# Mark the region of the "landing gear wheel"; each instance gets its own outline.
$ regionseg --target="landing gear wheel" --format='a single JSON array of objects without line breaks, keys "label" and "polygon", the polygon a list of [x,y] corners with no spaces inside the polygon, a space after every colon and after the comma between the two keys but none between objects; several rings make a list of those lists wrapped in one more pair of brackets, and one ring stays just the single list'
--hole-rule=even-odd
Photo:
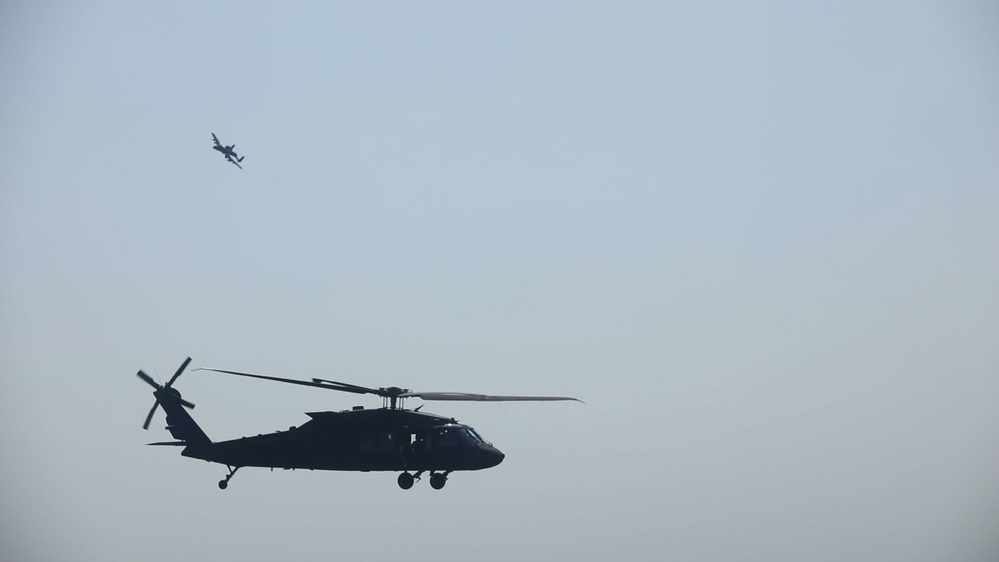
[{"label": "landing gear wheel", "polygon": [[407,472],[402,472],[399,476],[397,481],[400,488],[407,490],[411,488],[414,484],[415,479],[413,475],[412,475]]},{"label": "landing gear wheel", "polygon": [[230,473],[222,480],[218,481],[218,486],[221,490],[225,490],[228,486],[228,482],[234,475],[239,468],[238,466],[234,468],[229,466]]},{"label": "landing gear wheel", "polygon": [[447,477],[446,474],[440,473],[433,473],[430,477],[430,484],[433,489],[438,490],[442,489],[445,485],[447,481]]}]

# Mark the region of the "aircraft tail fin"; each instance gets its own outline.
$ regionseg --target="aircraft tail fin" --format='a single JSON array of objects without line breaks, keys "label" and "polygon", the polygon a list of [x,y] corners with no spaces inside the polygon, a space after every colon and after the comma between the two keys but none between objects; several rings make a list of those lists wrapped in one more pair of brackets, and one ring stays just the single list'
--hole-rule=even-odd
[{"label": "aircraft tail fin", "polygon": [[160,398],[160,404],[166,413],[167,429],[174,438],[187,445],[204,445],[212,443],[207,435],[183,406],[178,397],[168,397]]},{"label": "aircraft tail fin", "polygon": [[242,162],[245,157],[244,155],[243,157],[239,157],[237,160],[238,162]]}]

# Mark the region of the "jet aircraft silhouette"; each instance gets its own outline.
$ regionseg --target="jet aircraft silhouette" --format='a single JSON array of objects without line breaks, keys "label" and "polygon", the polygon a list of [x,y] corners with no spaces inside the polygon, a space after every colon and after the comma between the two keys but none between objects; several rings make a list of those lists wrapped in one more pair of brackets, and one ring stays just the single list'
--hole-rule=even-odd
[{"label": "jet aircraft silhouette", "polygon": [[234,150],[235,145],[223,146],[216,135],[212,132],[212,136],[214,141],[214,149],[222,153],[228,161],[232,163],[242,170],[242,168],[239,163],[245,158],[243,157],[238,157]]}]

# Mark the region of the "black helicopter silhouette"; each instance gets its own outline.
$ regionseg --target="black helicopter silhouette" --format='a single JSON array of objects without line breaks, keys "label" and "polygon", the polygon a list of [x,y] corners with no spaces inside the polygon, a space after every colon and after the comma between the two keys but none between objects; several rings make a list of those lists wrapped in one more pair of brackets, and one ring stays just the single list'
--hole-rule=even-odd
[{"label": "black helicopter silhouette", "polygon": [[136,375],[153,387],[155,401],[142,426],[147,429],[158,406],[166,412],[167,429],[177,441],[148,443],[152,445],[182,446],[181,455],[226,465],[230,473],[217,485],[224,490],[237,470],[243,467],[351,471],[401,471],[397,484],[403,489],[410,489],[425,471],[430,473],[430,485],[435,489],[443,488],[451,472],[492,468],[502,462],[504,454],[480,437],[473,428],[448,417],[419,411],[422,405],[414,410],[403,409],[405,398],[452,401],[583,401],[570,397],[548,396],[501,396],[448,392],[415,392],[398,387],[372,388],[315,378],[311,382],[212,368],[195,369],[359,394],[373,394],[383,398],[382,409],[366,409],[359,406],[347,411],[308,412],[310,420],[300,426],[273,433],[216,442],[212,441],[184,408],[194,409],[195,405],[183,399],[173,385],[192,360],[189,356],[164,386],[141,370]]}]

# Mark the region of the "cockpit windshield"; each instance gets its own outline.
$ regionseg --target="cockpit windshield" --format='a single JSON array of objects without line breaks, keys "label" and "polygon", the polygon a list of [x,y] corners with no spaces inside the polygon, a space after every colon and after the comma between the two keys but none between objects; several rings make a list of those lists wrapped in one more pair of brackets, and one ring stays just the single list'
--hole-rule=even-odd
[{"label": "cockpit windshield", "polygon": [[474,430],[467,426],[455,424],[450,424],[434,428],[433,433],[432,431],[434,447],[461,447],[483,443],[484,441]]}]

